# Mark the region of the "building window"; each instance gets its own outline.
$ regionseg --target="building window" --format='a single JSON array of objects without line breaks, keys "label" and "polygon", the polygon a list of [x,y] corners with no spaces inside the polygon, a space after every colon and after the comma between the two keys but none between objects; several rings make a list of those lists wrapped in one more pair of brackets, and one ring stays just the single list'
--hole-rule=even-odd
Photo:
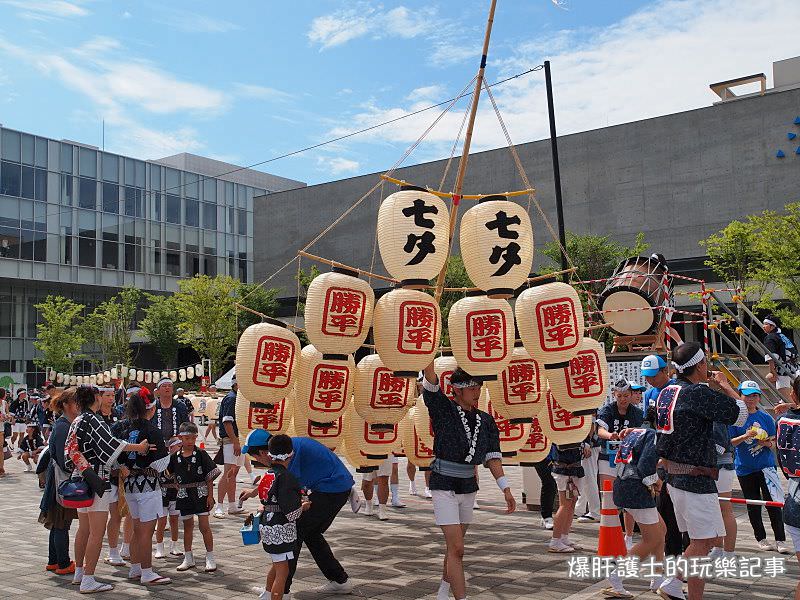
[{"label": "building window", "polygon": [[19,258],[20,234],[19,229],[7,227],[0,227],[0,258]]},{"label": "building window", "polygon": [[200,226],[199,201],[189,198],[185,198],[185,225],[189,226],[198,227]]},{"label": "building window", "polygon": [[131,187],[125,187],[125,215],[140,218],[144,217],[144,206],[142,194],[142,189]]},{"label": "building window", "polygon": [[151,219],[160,222],[162,219],[162,195],[157,192],[151,195],[152,199],[152,210]]},{"label": "building window", "polygon": [[1,131],[2,137],[2,154],[3,158],[17,162],[20,162],[20,133],[6,129]]},{"label": "building window", "polygon": [[20,224],[20,207],[19,209],[20,199],[0,197],[0,226],[6,227],[19,228]]},{"label": "building window", "polygon": [[94,267],[96,260],[96,241],[93,231],[89,232],[81,231],[79,235],[79,266]]},{"label": "building window", "polygon": [[118,269],[118,245],[116,241],[106,241],[104,234],[104,240],[102,246],[102,267],[108,269]]},{"label": "building window", "polygon": [[235,215],[236,209],[232,208],[228,208],[228,219],[226,231],[229,233],[234,233],[235,229]]},{"label": "building window", "polygon": [[118,183],[119,161],[117,156],[103,153],[102,156],[102,176],[103,180]]},{"label": "building window", "polygon": [[247,257],[246,253],[239,252],[238,269],[238,279],[243,283],[247,283]]},{"label": "building window", "polygon": [[34,171],[33,167],[23,166],[21,170],[21,197],[32,199],[34,198]]},{"label": "building window", "polygon": [[73,180],[72,176],[61,174],[61,204],[69,206],[73,205]]},{"label": "building window", "polygon": [[92,178],[97,178],[97,154],[94,150],[82,147],[79,147],[79,175]]},{"label": "building window", "polygon": [[34,174],[34,197],[36,200],[43,201],[47,200],[47,170],[36,168]]},{"label": "building window", "polygon": [[180,224],[180,197],[172,194],[166,194],[166,205],[165,216],[168,223]]},{"label": "building window", "polygon": [[153,255],[153,261],[152,270],[153,274],[162,275],[162,260],[160,243],[157,239],[153,241],[154,247],[152,251]]},{"label": "building window", "polygon": [[130,244],[125,244],[124,252],[125,256],[125,263],[124,267],[126,271],[142,272],[142,247]]},{"label": "building window", "polygon": [[181,276],[180,267],[180,253],[173,251],[166,251],[166,274],[172,276],[179,277]]},{"label": "building window", "polygon": [[96,209],[96,201],[97,187],[95,179],[89,179],[81,177],[78,180],[79,187],[78,191],[79,199],[79,207],[81,208]]},{"label": "building window", "polygon": [[37,231],[47,232],[47,204],[43,202],[34,202],[34,223],[33,228]]},{"label": "building window", "polygon": [[209,230],[216,230],[217,226],[217,208],[215,204],[207,203],[203,203],[203,225],[204,229]]},{"label": "building window", "polygon": [[[21,180],[21,165],[3,161],[0,164],[0,194],[12,196],[20,196]],[[5,141],[5,132],[4,139]]]},{"label": "building window", "polygon": [[118,214],[119,210],[119,189],[118,185],[109,183],[102,183],[103,199],[103,212]]},{"label": "building window", "polygon": [[73,171],[73,147],[68,144],[60,143],[60,167],[62,172],[69,173],[71,174]]},{"label": "building window", "polygon": [[246,210],[241,210],[241,209],[237,211],[238,213],[238,233],[241,235],[247,235],[247,214]]},{"label": "building window", "polygon": [[203,273],[211,277],[215,277],[217,274],[217,270],[216,257],[212,255],[203,255],[203,260],[204,266]]},{"label": "building window", "polygon": [[72,264],[72,231],[71,227],[61,227],[60,252],[60,263],[69,265]]}]

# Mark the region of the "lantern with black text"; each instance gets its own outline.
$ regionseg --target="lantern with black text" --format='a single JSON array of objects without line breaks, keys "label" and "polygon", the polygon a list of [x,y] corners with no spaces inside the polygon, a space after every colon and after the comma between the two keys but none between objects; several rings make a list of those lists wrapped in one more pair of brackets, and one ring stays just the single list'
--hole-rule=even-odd
[{"label": "lantern with black text", "polygon": [[376,349],[386,367],[392,370],[396,376],[414,377],[432,361],[438,348],[441,332],[441,316],[439,306],[430,295],[419,291],[404,289],[398,289],[385,294],[376,304],[373,325]]},{"label": "lantern with black text", "polygon": [[[203,364],[199,363],[195,365],[195,374],[199,377],[205,375]],[[279,321],[276,321],[271,319],[267,319],[267,322],[270,323],[275,324],[281,327],[285,327],[285,325]]]},{"label": "lantern with black text", "polygon": [[401,190],[390,195],[381,203],[378,215],[377,234],[378,245],[383,263],[388,273],[406,287],[425,286],[442,270],[448,254],[449,244],[449,215],[447,207],[443,200],[421,188],[403,186]]},{"label": "lantern with black text", "polygon": [[195,378],[195,374],[194,367],[190,366],[186,368],[187,378],[188,379],[190,380]]},{"label": "lantern with black text", "polygon": [[329,354],[350,354],[356,352],[363,343],[371,327],[374,302],[374,293],[369,283],[357,277],[357,272],[334,268],[333,272],[321,274],[314,278],[308,288],[305,313],[305,328],[309,341],[321,352]]},{"label": "lantern with black text", "polygon": [[486,412],[494,419],[499,431],[500,449],[504,458],[512,458],[516,456],[517,452],[526,442],[530,431],[530,423],[524,422],[514,422],[498,413],[493,406],[493,399],[490,392],[487,397],[489,398]]},{"label": "lantern with black text", "polygon": [[600,407],[606,399],[608,389],[609,371],[603,344],[591,338],[587,337],[582,340],[581,349],[564,368],[546,370],[546,375],[552,393],[560,405],[577,415],[589,414]]},{"label": "lantern with black text", "polygon": [[534,247],[532,226],[529,216],[523,207],[501,195],[483,197],[479,203],[466,211],[462,218],[460,228],[460,247],[465,269],[476,286],[495,298],[511,298],[515,290],[524,284],[532,266]]},{"label": "lantern with black text", "polygon": [[144,376],[144,383],[149,383],[153,382],[153,373],[150,371],[145,371]]},{"label": "lantern with black text", "polygon": [[426,444],[417,432],[414,414],[418,408],[413,407],[399,425],[399,430],[404,452],[409,462],[420,469],[428,469],[434,457],[432,444]]},{"label": "lantern with black text", "polygon": [[496,381],[490,381],[486,384],[495,407],[498,412],[513,422],[521,422],[530,423],[546,406],[545,397],[541,390],[544,384],[545,379],[539,365],[519,342],[513,349],[511,361],[503,370]]},{"label": "lantern with black text", "polygon": [[356,368],[356,380],[354,402],[354,407],[360,416],[373,426],[390,426],[399,422],[406,414],[413,403],[415,397],[413,391],[414,381],[408,378],[396,377],[382,362],[379,355],[373,354],[364,357],[358,364]]},{"label": "lantern with black text", "polygon": [[186,369],[181,367],[178,371],[178,377],[179,381],[186,381]]},{"label": "lantern with black text", "polygon": [[306,345],[300,355],[297,386],[297,402],[295,406],[295,417],[302,421],[307,420],[317,424],[325,424],[335,422],[343,413],[349,405],[355,380],[355,365],[353,357],[349,355],[344,358],[326,358],[312,345]]},{"label": "lantern with black text", "polygon": [[577,354],[583,336],[584,322],[582,305],[575,289],[565,283],[555,282],[527,289],[520,294],[515,305],[515,315],[520,337],[531,356],[544,366],[564,363]]},{"label": "lantern with black text", "polygon": [[452,305],[448,318],[448,325],[452,351],[460,367],[477,379],[487,381],[493,379],[507,366],[511,359],[514,342],[514,328],[513,313],[509,303],[502,299],[491,299],[482,294],[469,296],[459,300]]},{"label": "lantern with black text", "polygon": [[307,419],[295,419],[295,435],[313,439],[321,443],[332,450],[336,450],[341,444],[343,431],[343,416],[340,415],[336,420],[326,423],[319,423],[311,421]]},{"label": "lantern with black text", "polygon": [[[242,333],[237,346],[236,359],[237,382],[240,390],[251,401],[270,403],[277,403],[289,393],[293,386],[296,374],[300,343],[296,335],[278,321],[270,319],[269,322],[258,323],[250,326]],[[202,365],[196,365],[195,372],[202,377]]]},{"label": "lantern with black text", "polygon": [[548,390],[547,397],[547,411],[540,414],[540,423],[544,434],[553,443],[562,446],[578,445],[590,434],[592,426],[592,417],[587,415],[575,415],[562,407]]},{"label": "lantern with black text", "polygon": [[240,437],[244,437],[254,429],[263,429],[273,434],[286,433],[289,424],[292,411],[291,407],[294,400],[294,390],[290,391],[289,395],[275,403],[255,402],[249,402],[239,389],[236,399],[236,419]]},{"label": "lantern with black text", "polygon": [[549,455],[552,443],[545,435],[538,417],[534,417],[533,421],[531,424],[530,433],[526,442],[518,451],[521,466],[530,466],[546,459]]},{"label": "lantern with black text", "polygon": [[64,382],[64,374],[62,373],[57,373],[56,378],[56,383],[58,383],[60,384]]}]

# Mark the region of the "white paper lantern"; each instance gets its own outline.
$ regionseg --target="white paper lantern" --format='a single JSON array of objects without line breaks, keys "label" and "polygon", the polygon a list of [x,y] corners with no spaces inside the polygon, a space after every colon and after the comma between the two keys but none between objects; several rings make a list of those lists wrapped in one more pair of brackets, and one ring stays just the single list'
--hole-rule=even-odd
[{"label": "white paper lantern", "polygon": [[491,298],[511,298],[517,288],[524,284],[532,266],[534,249],[532,224],[529,216],[523,207],[503,196],[487,196],[463,214],[460,227],[460,242],[461,254],[467,273],[476,286],[487,292]]},{"label": "white paper lantern", "polygon": [[532,422],[533,418],[546,408],[546,400],[545,396],[546,384],[545,376],[537,362],[531,357],[522,345],[518,344],[514,346],[510,363],[501,373],[499,378],[495,381],[490,381],[486,384],[497,412],[514,422]]},{"label": "white paper lantern", "polygon": [[[196,376],[200,377],[204,376],[204,369],[203,364],[200,363],[196,364],[194,368]],[[279,326],[283,326],[283,324],[279,322],[268,320],[268,324],[270,323],[275,324]]]},{"label": "white paper lantern", "polygon": [[71,386],[73,386],[77,385],[77,376],[73,375],[69,376],[69,382]]},{"label": "white paper lantern", "polygon": [[310,421],[307,419],[295,423],[295,435],[305,437],[316,440],[332,450],[336,450],[341,446],[343,438],[343,416],[339,416],[335,421],[328,423],[318,423]]},{"label": "white paper lantern", "polygon": [[138,372],[135,368],[131,368],[128,372],[128,377],[131,382],[136,381],[138,376]]},{"label": "white paper lantern", "polygon": [[546,372],[551,391],[561,406],[576,415],[591,414],[603,404],[607,396],[609,381],[609,371],[605,353],[605,347],[599,342],[587,336],[582,341],[580,350],[569,362],[567,366],[559,369],[551,369]]},{"label": "white paper lantern", "polygon": [[441,391],[451,400],[454,398],[450,379],[453,373],[458,367],[457,359],[451,354],[447,353],[437,357],[434,361],[434,368]]},{"label": "white paper lantern", "polygon": [[[245,396],[252,401],[274,403],[285,397],[293,387],[296,375],[297,363],[300,352],[300,342],[296,335],[279,322],[271,319],[269,321],[255,324],[248,327],[242,334],[237,345],[236,362],[237,384]],[[196,365],[195,372],[198,376],[202,376],[202,365]]]},{"label": "white paper lantern", "polygon": [[64,382],[64,375],[61,373],[57,373],[56,376],[56,382],[59,383],[59,384]]},{"label": "white paper lantern", "polygon": [[170,370],[168,375],[171,380],[171,381],[176,382],[178,379],[178,375],[177,371],[173,370]]},{"label": "white paper lantern", "polygon": [[55,370],[54,369],[50,369],[48,372],[48,379],[52,381],[55,380],[57,374]]},{"label": "white paper lantern", "polygon": [[195,371],[193,366],[190,366],[186,368],[187,379],[191,380],[195,378]]},{"label": "white paper lantern", "polygon": [[539,421],[539,417],[534,417],[531,427],[529,436],[526,442],[518,451],[518,455],[521,466],[531,466],[548,458],[553,443],[546,437]]},{"label": "white paper lantern", "polygon": [[580,444],[591,433],[592,423],[592,417],[587,415],[574,415],[559,405],[552,393],[548,391],[547,398],[547,411],[542,413],[539,420],[544,435],[554,443],[560,446],[571,446]]},{"label": "white paper lantern", "polygon": [[178,379],[181,381],[186,381],[186,369],[181,367],[178,371]]},{"label": "white paper lantern", "polygon": [[447,207],[443,200],[421,188],[403,186],[401,190],[390,195],[382,202],[378,213],[377,240],[383,264],[392,277],[401,281],[404,287],[425,286],[442,270],[448,254],[449,244],[449,215]]},{"label": "white paper lantern", "polygon": [[153,381],[153,373],[150,371],[145,371],[144,376],[144,383],[152,383]]},{"label": "white paper lantern", "polygon": [[273,404],[257,402],[249,402],[238,390],[236,401],[235,414],[240,437],[244,438],[254,429],[263,429],[273,434],[279,434],[286,433],[292,411],[292,404],[294,400],[293,391],[285,398]]},{"label": "white paper lantern", "polygon": [[415,378],[433,359],[438,348],[441,332],[441,316],[439,306],[429,294],[409,289],[398,289],[385,294],[376,304],[373,327],[376,349],[384,364],[398,376]]},{"label": "white paper lantern", "polygon": [[477,296],[473,294],[455,302],[449,311],[448,324],[452,351],[460,367],[477,379],[485,381],[496,379],[498,374],[507,366],[511,359],[514,342],[514,317],[510,304],[504,299],[491,299],[482,294]]},{"label": "white paper lantern", "polygon": [[357,448],[361,455],[367,460],[381,462],[400,449],[401,443],[397,423],[389,429],[384,428],[374,429],[353,409],[346,412],[344,418],[345,433],[348,443],[352,442],[352,447]]},{"label": "white paper lantern", "polygon": [[389,369],[385,367],[378,354],[372,354],[364,357],[358,364],[356,368],[354,407],[357,413],[369,423],[373,425],[392,425],[401,421],[411,407],[415,398],[412,389],[414,381],[408,378],[395,377]]},{"label": "white paper lantern", "polygon": [[493,407],[491,393],[487,394],[489,399],[486,412],[493,417],[498,428],[499,434],[500,448],[504,458],[512,458],[516,456],[518,450],[524,445],[528,438],[530,431],[530,422],[514,422],[500,415]]},{"label": "white paper lantern", "polygon": [[107,371],[109,378],[117,379],[119,376],[118,370],[116,367],[112,367],[110,371]]},{"label": "white paper lantern", "polygon": [[399,431],[405,456],[410,463],[421,469],[427,470],[434,458],[432,445],[426,445],[416,429],[414,414],[418,408],[413,407],[399,425]]},{"label": "white paper lantern", "polygon": [[520,336],[530,355],[546,368],[550,366],[565,363],[577,354],[583,337],[584,321],[582,305],[575,289],[564,283],[556,282],[529,288],[521,293],[515,304],[515,317]]},{"label": "white paper lantern", "polygon": [[414,421],[416,433],[420,439],[421,443],[429,448],[433,448],[434,438],[434,434],[430,418],[429,412],[422,397],[418,397],[413,413],[411,411],[408,417]]},{"label": "white paper lantern", "polygon": [[324,424],[336,421],[349,406],[355,381],[355,363],[353,357],[348,355],[346,359],[327,359],[312,345],[306,345],[300,354],[297,382],[297,402],[295,408],[295,416],[300,420],[308,420],[315,423]]},{"label": "white paper lantern", "polygon": [[120,376],[121,378],[125,378],[129,376],[129,369],[127,366],[123,366],[121,370],[121,374]]},{"label": "white paper lantern", "polygon": [[364,342],[371,326],[374,303],[374,293],[368,282],[358,278],[359,273],[335,267],[333,272],[322,274],[313,279],[308,288],[305,315],[305,331],[310,342],[323,354],[351,354],[356,352]]}]

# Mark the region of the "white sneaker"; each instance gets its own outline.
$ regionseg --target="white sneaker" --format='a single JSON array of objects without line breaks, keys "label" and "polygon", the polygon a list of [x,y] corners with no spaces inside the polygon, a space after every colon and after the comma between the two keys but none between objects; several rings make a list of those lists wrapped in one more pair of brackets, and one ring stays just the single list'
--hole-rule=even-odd
[{"label": "white sneaker", "polygon": [[794,553],[790,548],[785,541],[777,541],[776,544],[777,548],[777,552],[781,554],[792,554]]},{"label": "white sneaker", "polygon": [[372,516],[374,513],[374,509],[373,505],[371,501],[366,501],[364,504],[362,513],[366,516]]},{"label": "white sneaker", "polygon": [[213,513],[213,517],[218,518],[224,518],[224,513],[221,507],[222,506],[217,505],[217,507],[214,511]]},{"label": "white sneaker", "polygon": [[388,520],[387,508],[386,505],[379,504],[378,507],[377,513],[378,517],[379,520],[384,521]]},{"label": "white sneaker", "polygon": [[30,466],[26,466],[24,470],[25,473],[29,473],[33,471],[33,470]]},{"label": "white sneaker", "polygon": [[664,578],[661,576],[657,576],[651,580],[649,588],[651,592],[656,593],[659,588],[664,581]]},{"label": "white sneaker", "polygon": [[549,518],[542,518],[541,521],[541,525],[544,529],[548,530],[552,530],[554,526],[554,522],[552,517],[547,517]]},{"label": "white sneaker", "polygon": [[[213,572],[217,570],[217,565],[213,557],[206,556],[206,561],[204,571],[208,573],[209,572]],[[286,598],[286,595],[283,596]]]},{"label": "white sneaker", "polygon": [[192,552],[186,552],[183,560],[181,564],[177,567],[177,571],[181,572],[186,571],[196,566],[194,558]]},{"label": "white sneaker", "polygon": [[765,538],[765,539],[756,542],[760,550],[765,551],[773,551],[776,549],[774,545]]},{"label": "white sneaker", "polygon": [[429,499],[433,498],[432,497],[432,495],[430,489],[427,487],[426,486],[424,493],[424,498]]},{"label": "white sneaker", "polygon": [[314,592],[321,593],[344,594],[350,594],[353,590],[353,584],[349,579],[345,582],[340,584],[334,581],[330,580],[324,585],[314,590]]}]

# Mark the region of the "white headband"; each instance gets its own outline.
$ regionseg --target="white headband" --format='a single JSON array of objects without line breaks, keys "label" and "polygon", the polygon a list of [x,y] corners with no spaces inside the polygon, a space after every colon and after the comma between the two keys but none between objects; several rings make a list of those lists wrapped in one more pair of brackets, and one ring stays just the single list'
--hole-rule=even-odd
[{"label": "white headband", "polygon": [[293,451],[285,454],[276,454],[268,453],[269,457],[274,460],[281,460],[279,461],[287,460],[291,457],[293,456]]},{"label": "white headband", "polygon": [[695,355],[684,364],[680,365],[673,361],[672,363],[674,367],[679,373],[683,373],[685,369],[697,365],[705,359],[705,355],[703,350],[699,349]]},{"label": "white headband", "polygon": [[104,392],[115,391],[115,388],[113,387],[99,387],[97,388],[99,392]]},{"label": "white headband", "polygon": [[764,324],[772,325],[773,327],[777,327],[777,325],[774,321],[765,318],[763,321]]},{"label": "white headband", "polygon": [[481,383],[472,379],[466,381],[457,383],[451,383],[451,387],[455,389],[461,389],[471,387],[481,387]]}]

